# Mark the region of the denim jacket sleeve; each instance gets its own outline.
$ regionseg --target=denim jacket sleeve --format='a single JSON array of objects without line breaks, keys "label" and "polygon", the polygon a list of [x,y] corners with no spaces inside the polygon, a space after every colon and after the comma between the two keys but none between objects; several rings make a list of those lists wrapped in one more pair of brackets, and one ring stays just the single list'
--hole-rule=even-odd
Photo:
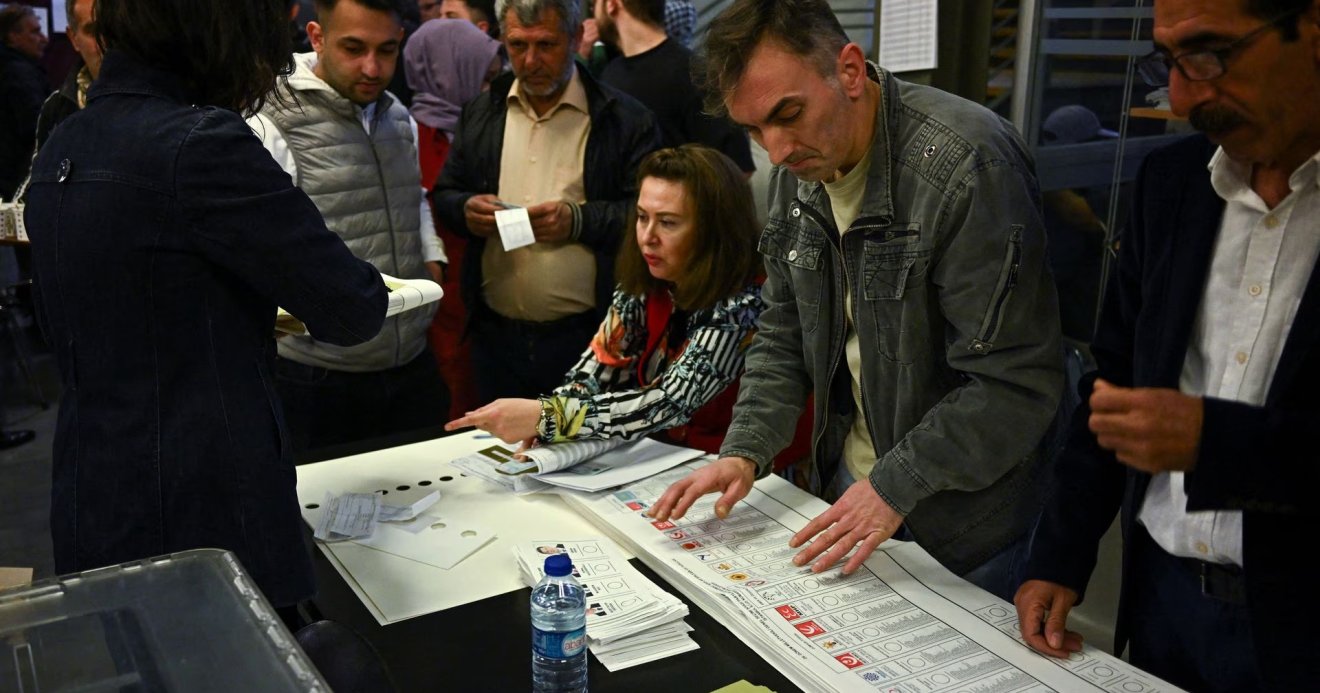
[{"label": "denim jacket sleeve", "polygon": [[180,145],[177,162],[175,188],[182,215],[190,224],[194,242],[208,258],[233,273],[303,321],[318,339],[340,345],[359,344],[377,335],[384,320],[387,295],[379,274],[370,264],[354,257],[340,238],[327,229],[317,208],[270,156],[252,131],[236,114],[214,108],[201,116]]},{"label": "denim jacket sleeve", "polygon": [[1034,452],[1054,416],[1063,386],[1061,339],[1056,291],[1048,269],[1038,192],[1025,155],[1013,143],[1001,141],[966,162],[966,171],[950,191],[941,220],[929,281],[936,289],[944,326],[946,362],[961,378],[890,451],[883,451],[869,478],[896,511],[907,514],[923,499],[943,490],[974,491],[989,487]]},{"label": "denim jacket sleeve", "polygon": [[[733,419],[720,451],[720,457],[737,456],[752,460],[758,467],[758,478],[769,474],[774,457],[790,444],[812,385],[803,353],[800,308],[792,285],[790,268],[783,262],[763,253],[767,278],[760,289],[763,306],[756,333],[748,350]],[[771,185],[771,197],[791,193],[777,187],[777,178]],[[776,170],[772,176],[787,176],[783,170]]]}]

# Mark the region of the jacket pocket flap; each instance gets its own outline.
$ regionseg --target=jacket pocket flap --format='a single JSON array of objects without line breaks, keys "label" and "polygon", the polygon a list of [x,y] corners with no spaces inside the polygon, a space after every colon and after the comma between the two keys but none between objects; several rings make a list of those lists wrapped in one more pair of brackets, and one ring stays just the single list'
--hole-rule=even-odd
[{"label": "jacket pocket flap", "polygon": [[824,240],[813,237],[800,227],[795,227],[781,220],[771,219],[762,233],[758,245],[758,251],[767,258],[781,261],[797,267],[813,270],[819,270],[822,262],[821,256],[824,249]]}]

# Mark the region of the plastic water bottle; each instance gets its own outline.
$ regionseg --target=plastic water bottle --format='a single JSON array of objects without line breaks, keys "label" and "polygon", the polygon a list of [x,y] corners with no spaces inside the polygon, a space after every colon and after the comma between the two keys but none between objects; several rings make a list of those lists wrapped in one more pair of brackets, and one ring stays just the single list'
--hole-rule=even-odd
[{"label": "plastic water bottle", "polygon": [[532,589],[531,598],[533,691],[540,693],[584,693],[588,690],[587,679],[586,601],[584,590],[572,573],[572,561],[568,555],[558,554],[545,558],[545,577]]}]

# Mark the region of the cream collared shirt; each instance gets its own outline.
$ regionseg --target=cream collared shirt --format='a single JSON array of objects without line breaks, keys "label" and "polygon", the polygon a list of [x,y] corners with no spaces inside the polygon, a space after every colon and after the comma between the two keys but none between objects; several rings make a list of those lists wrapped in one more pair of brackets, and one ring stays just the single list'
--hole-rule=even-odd
[{"label": "cream collared shirt", "polygon": [[[515,80],[507,98],[508,105],[497,196],[508,205],[528,207],[547,201],[585,202],[584,171],[586,146],[591,126],[586,93],[576,68],[559,102],[540,117],[521,94],[521,84]],[[486,303],[500,315],[521,320],[545,322],[595,309],[596,262],[591,250],[577,241],[541,242],[506,252],[497,236],[487,241],[482,258],[482,290]]]},{"label": "cream collared shirt", "polygon": [[[1261,406],[1264,402],[1299,305],[1320,251],[1320,152],[1296,170],[1289,179],[1291,193],[1272,210],[1250,186],[1251,168],[1232,161],[1220,148],[1209,163],[1213,188],[1226,204],[1212,258],[1209,277],[1180,376],[1180,392]],[[1172,555],[1243,566],[1241,511],[1187,511],[1183,472],[1156,474],[1149,486],[1138,518],[1157,543]]]}]

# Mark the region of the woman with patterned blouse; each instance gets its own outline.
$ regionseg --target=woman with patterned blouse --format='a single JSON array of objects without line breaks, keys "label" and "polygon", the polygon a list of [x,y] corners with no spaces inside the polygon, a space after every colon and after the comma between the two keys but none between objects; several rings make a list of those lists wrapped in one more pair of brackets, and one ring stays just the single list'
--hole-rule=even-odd
[{"label": "woman with patterned blouse", "polygon": [[724,155],[706,146],[687,145],[653,152],[640,166],[638,203],[630,216],[636,231],[636,243],[624,243],[616,264],[617,287],[609,313],[585,353],[557,390],[536,400],[499,399],[447,424],[448,431],[473,425],[507,442],[552,443],[576,439],[637,438],[652,434],[691,447],[717,452],[730,420],[744,358],[763,305],[760,295],[761,265],[756,249],[757,227],[751,191],[740,169]]}]

